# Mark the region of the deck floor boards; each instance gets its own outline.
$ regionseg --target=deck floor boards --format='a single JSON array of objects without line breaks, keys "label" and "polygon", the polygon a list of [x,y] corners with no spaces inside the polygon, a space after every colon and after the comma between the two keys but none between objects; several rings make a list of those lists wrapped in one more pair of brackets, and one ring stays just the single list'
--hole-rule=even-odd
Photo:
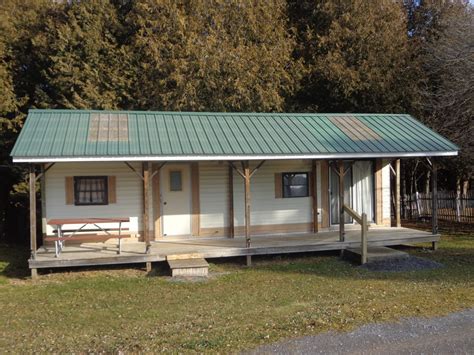
[{"label": "deck floor boards", "polygon": [[[170,238],[153,242],[149,255],[145,253],[145,243],[141,242],[122,240],[122,254],[117,255],[117,249],[114,240],[100,243],[85,243],[78,245],[66,245],[57,259],[54,254],[54,246],[39,248],[35,260],[29,260],[29,268],[47,268],[81,266],[125,264],[164,261],[168,255],[191,254],[200,254],[204,258],[212,258],[251,255],[280,254],[300,252],[304,252],[338,250],[360,246],[360,230],[347,230],[345,242],[339,242],[339,231],[320,232],[316,234],[309,233],[268,236],[252,236],[252,243],[251,248],[245,248],[245,237],[225,238],[202,238],[198,237],[184,239]],[[438,241],[439,235],[407,228],[381,228],[377,227],[369,229],[368,236],[368,246],[385,246],[414,243]]]}]

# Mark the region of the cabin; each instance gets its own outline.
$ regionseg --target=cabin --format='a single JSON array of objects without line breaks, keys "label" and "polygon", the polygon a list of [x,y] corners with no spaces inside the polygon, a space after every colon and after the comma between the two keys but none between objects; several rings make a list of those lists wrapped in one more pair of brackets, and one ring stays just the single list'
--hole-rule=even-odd
[{"label": "cabin", "polygon": [[[429,233],[400,227],[400,159],[422,157],[433,171],[433,194],[436,194],[436,157],[457,156],[459,148],[409,115],[397,114],[232,113],[68,110],[35,110],[30,111],[11,154],[14,163],[28,164],[30,182],[31,254],[29,265],[35,277],[38,268],[144,263],[150,268],[151,263],[179,258],[245,256],[249,264],[253,255],[326,250],[342,250],[356,246],[362,247],[438,241],[436,206],[433,206],[433,232]],[[37,209],[41,217],[41,233],[37,233]]]}]

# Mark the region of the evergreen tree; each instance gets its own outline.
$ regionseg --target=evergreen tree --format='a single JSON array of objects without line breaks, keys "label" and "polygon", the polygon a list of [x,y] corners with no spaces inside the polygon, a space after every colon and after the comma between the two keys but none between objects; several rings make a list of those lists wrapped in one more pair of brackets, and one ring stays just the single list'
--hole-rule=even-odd
[{"label": "evergreen tree", "polygon": [[335,112],[345,111],[352,112],[406,112],[409,108],[416,78],[412,75],[415,68],[410,59],[410,47],[406,29],[406,17],[403,6],[397,2],[369,2],[364,0],[338,1],[321,0],[317,1],[290,1],[291,21],[298,30],[298,54],[304,58],[307,72],[300,91],[295,99],[297,108],[310,111]]},{"label": "evergreen tree", "polygon": [[298,74],[292,56],[294,41],[286,25],[286,3],[281,0],[261,2],[215,0],[209,1],[183,1],[149,0],[136,3],[130,13],[129,22],[133,32],[131,40],[136,80],[133,91],[135,107],[143,109],[233,111],[281,111],[284,107],[285,98],[294,91]]},{"label": "evergreen tree", "polygon": [[40,71],[41,81],[37,83],[38,106],[53,108],[57,107],[87,109],[110,109],[123,107],[127,101],[129,87],[128,60],[129,55],[126,47],[121,45],[118,40],[123,29],[118,17],[117,8],[108,1],[95,0],[85,1],[76,0],[68,2],[57,7],[49,13],[45,20],[43,29],[33,37],[33,50],[42,66]]}]

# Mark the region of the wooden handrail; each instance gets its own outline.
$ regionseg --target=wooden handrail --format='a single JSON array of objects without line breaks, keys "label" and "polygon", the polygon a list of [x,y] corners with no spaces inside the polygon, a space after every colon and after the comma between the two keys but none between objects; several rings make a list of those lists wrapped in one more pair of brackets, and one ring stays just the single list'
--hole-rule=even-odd
[{"label": "wooden handrail", "polygon": [[348,213],[357,223],[362,224],[362,215],[361,217],[358,213],[348,206],[344,204],[343,207],[346,213]]},{"label": "wooden handrail", "polygon": [[351,208],[345,204],[343,204],[343,210],[348,214],[357,222],[361,225],[361,264],[365,264],[367,261],[367,235],[368,229],[367,214],[363,212],[361,216],[355,211]]}]

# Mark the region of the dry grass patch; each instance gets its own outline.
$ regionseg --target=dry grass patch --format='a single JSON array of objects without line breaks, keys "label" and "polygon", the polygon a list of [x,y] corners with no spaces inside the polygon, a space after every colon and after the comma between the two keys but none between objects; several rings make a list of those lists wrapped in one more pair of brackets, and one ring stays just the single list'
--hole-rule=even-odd
[{"label": "dry grass patch", "polygon": [[147,277],[144,271],[137,269],[120,269],[44,274],[38,283],[22,279],[26,272],[10,256],[20,257],[21,252],[5,247],[0,247],[0,289],[2,321],[0,325],[0,348],[4,351],[26,352],[33,351],[76,352],[80,351],[109,352],[121,350],[144,351],[200,352],[204,351],[227,352],[249,348],[288,337],[312,334],[328,330],[347,330],[365,323],[394,320],[407,316],[432,316],[474,306],[474,237],[471,233],[460,236],[444,236],[437,253],[421,247],[410,249],[411,253],[443,263],[445,267],[435,270],[394,273],[371,272],[342,261],[336,255],[316,255],[256,258],[251,269],[234,262],[211,264],[211,271],[218,276],[203,282],[171,282],[164,276]]}]

